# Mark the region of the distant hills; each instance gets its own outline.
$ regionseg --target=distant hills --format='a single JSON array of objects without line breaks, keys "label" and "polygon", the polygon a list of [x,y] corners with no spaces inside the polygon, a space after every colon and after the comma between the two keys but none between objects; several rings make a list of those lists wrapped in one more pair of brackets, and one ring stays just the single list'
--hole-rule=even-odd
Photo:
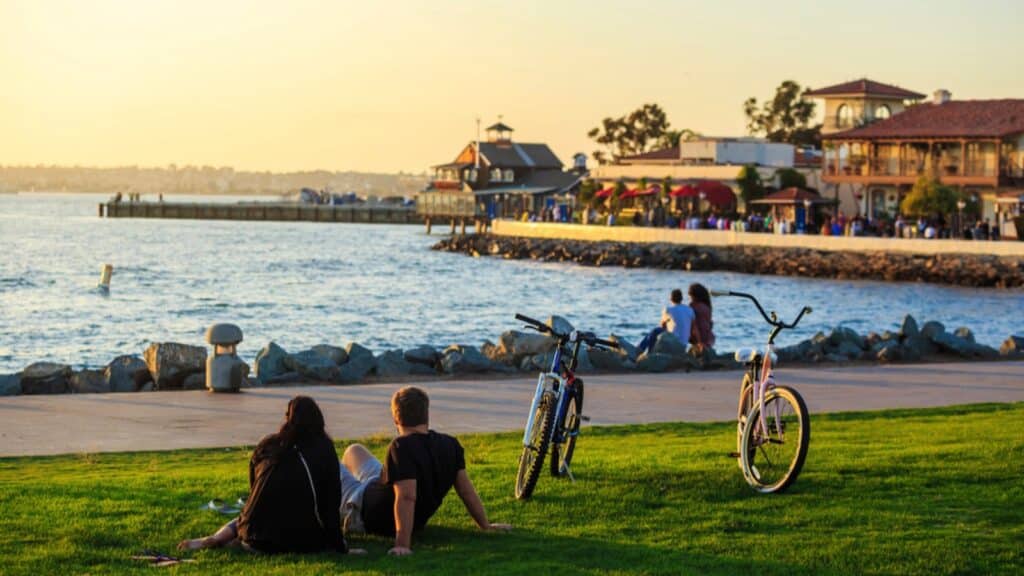
[{"label": "distant hills", "polygon": [[190,166],[145,167],[131,166],[107,168],[48,166],[0,166],[0,192],[37,191],[53,192],[170,194],[208,194],[279,195],[298,191],[303,188],[328,189],[337,193],[355,192],[361,196],[409,196],[423,189],[427,181],[426,175],[370,173],[348,171],[338,172],[322,170],[278,173],[249,171],[237,171],[230,167]]}]

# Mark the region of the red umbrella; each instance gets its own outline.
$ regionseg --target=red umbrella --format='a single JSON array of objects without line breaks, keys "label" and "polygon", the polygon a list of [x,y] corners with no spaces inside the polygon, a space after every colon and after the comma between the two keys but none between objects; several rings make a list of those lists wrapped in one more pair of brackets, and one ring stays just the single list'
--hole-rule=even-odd
[{"label": "red umbrella", "polygon": [[598,198],[607,198],[611,196],[614,192],[614,188],[606,188],[596,192],[594,196]]},{"label": "red umbrella", "polygon": [[626,199],[631,198],[638,195],[638,191],[635,189],[628,189],[621,194],[619,198],[622,199]]},{"label": "red umbrella", "polygon": [[670,194],[673,197],[697,197],[699,194],[698,190],[694,187],[688,184],[686,184],[672,191]]},{"label": "red umbrella", "polygon": [[640,190],[634,190],[632,196],[645,196],[654,195],[660,192],[660,185],[649,185],[646,189]]},{"label": "red umbrella", "polygon": [[730,206],[736,202],[736,197],[732,189],[720,182],[707,180],[698,182],[695,187],[699,195],[703,193],[705,200],[710,204],[717,206]]}]

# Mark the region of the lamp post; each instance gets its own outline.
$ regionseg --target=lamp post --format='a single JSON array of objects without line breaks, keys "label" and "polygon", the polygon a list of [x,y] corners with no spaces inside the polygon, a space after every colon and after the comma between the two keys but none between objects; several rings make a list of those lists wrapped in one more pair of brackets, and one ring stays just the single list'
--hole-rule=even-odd
[{"label": "lamp post", "polygon": [[803,202],[805,209],[804,228],[806,232],[811,233],[810,226],[813,222],[813,219],[810,217],[811,215],[812,200],[806,198]]},{"label": "lamp post", "polygon": [[962,198],[957,200],[956,204],[958,211],[957,228],[958,226],[958,234],[960,238],[964,237],[963,233],[964,229],[962,219],[962,215],[963,211],[966,206],[966,202]]}]

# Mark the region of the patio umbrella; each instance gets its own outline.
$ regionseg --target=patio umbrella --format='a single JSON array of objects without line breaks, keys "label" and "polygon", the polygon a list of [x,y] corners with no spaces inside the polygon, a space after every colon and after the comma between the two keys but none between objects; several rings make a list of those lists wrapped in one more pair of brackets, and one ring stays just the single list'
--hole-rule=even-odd
[{"label": "patio umbrella", "polygon": [[614,192],[614,188],[605,188],[598,191],[593,195],[598,198],[607,198],[611,196]]},{"label": "patio umbrella", "polygon": [[705,199],[709,204],[721,207],[730,206],[736,202],[736,197],[732,189],[720,182],[705,180],[697,183],[695,187],[698,193],[703,193]]},{"label": "patio umbrella", "polygon": [[671,191],[670,194],[673,197],[697,197],[699,194],[698,190],[694,187],[688,184],[682,186]]}]

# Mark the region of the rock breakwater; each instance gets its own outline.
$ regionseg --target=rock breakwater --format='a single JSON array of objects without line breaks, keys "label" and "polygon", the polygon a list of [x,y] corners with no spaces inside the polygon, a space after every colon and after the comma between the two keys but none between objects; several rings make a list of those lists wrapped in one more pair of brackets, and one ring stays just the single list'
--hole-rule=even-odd
[{"label": "rock breakwater", "polygon": [[719,247],[653,243],[590,242],[573,240],[541,239],[480,234],[446,238],[434,246],[435,250],[478,256],[574,263],[587,266],[613,266],[687,270],[728,271],[757,274],[842,279],[865,279],[891,281],[908,281],[975,287],[1024,288],[1024,258],[961,254],[920,255],[882,252],[832,252],[795,248],[771,248],[747,246]]},{"label": "rock breakwater", "polygon": [[[390,350],[378,355],[355,342],[342,347],[325,344],[291,353],[271,341],[255,357],[253,378],[245,377],[246,387],[315,383],[342,385],[371,381],[474,374],[522,374],[549,369],[558,342],[546,335],[509,329],[495,342],[485,341],[480,347],[456,343],[444,348],[422,346],[407,350]],[[897,331],[872,332],[862,335],[847,327],[840,326],[791,346],[776,348],[776,354],[783,365],[864,362],[878,363],[965,360],[1024,360],[1024,336],[1009,336],[999,350],[975,342],[972,331],[963,326],[950,333],[939,321],[920,324],[908,314]],[[16,374],[0,375],[0,395],[127,392],[203,389],[205,385],[205,348],[169,342],[151,344],[141,357],[132,355],[119,356],[104,367],[75,370],[69,365],[52,362],[35,362]],[[618,350],[581,347],[578,372],[654,372],[726,369],[740,368],[731,352],[696,354],[669,332],[659,335],[650,351],[642,353],[629,342],[613,334],[607,338],[619,344]],[[548,319],[548,325],[571,332],[573,326],[557,315]]]}]

